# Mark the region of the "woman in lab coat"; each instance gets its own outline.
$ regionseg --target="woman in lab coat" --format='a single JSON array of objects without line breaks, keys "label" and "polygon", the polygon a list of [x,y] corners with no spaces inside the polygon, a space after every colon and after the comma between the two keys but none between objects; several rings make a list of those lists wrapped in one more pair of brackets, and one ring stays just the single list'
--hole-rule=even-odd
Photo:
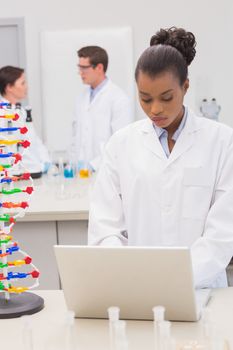
[{"label": "woman in lab coat", "polygon": [[[9,66],[5,66],[0,69],[0,86],[1,102],[5,102],[9,103],[14,107],[24,99],[26,98],[27,94],[27,84],[24,69],[17,67]],[[47,150],[40,139],[36,133],[32,122],[27,121],[26,125],[28,129],[27,137],[30,141],[31,144],[29,148],[25,151],[23,159],[22,164],[31,174],[31,175],[36,177],[42,174],[46,169],[50,163],[50,158]],[[22,107],[21,109],[26,123],[26,112]]]},{"label": "woman in lab coat", "polygon": [[149,118],[138,121],[119,131],[111,138],[105,149],[105,155],[94,187],[90,206],[89,229],[89,244],[100,245],[172,246],[187,246],[191,248],[195,284],[197,288],[210,287],[222,287],[227,285],[225,269],[231,259],[233,251],[233,130],[225,125],[203,118],[199,118],[187,107],[183,106],[183,100],[189,86],[188,67],[195,55],[195,36],[183,29],[171,28],[156,33],[151,40],[151,47],[145,50],[139,59],[135,73],[141,107]]}]

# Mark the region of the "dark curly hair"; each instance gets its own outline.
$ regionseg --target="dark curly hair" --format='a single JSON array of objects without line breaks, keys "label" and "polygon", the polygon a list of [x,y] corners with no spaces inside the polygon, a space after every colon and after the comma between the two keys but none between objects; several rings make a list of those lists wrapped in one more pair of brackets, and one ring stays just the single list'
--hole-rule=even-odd
[{"label": "dark curly hair", "polygon": [[191,33],[182,28],[172,27],[168,29],[160,29],[156,34],[151,37],[150,43],[150,47],[144,51],[138,61],[135,72],[136,81],[139,73],[141,71],[153,78],[160,73],[170,71],[174,73],[178,78],[181,85],[184,83],[188,75],[188,67],[194,58],[196,53],[195,47],[196,45],[195,36]]}]

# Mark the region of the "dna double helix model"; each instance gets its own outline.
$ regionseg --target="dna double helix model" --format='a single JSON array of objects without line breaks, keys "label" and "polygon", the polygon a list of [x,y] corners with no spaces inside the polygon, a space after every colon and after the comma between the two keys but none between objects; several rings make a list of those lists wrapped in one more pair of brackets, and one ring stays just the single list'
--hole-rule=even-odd
[{"label": "dna double helix model", "polygon": [[[23,314],[29,314],[38,311],[43,307],[41,305],[34,306],[35,310],[26,304],[34,303],[34,299],[38,301],[38,297],[33,294],[28,294],[22,298],[21,294],[39,285],[39,270],[33,265],[31,257],[21,249],[17,242],[13,239],[12,230],[17,220],[25,215],[25,210],[29,206],[28,202],[29,198],[33,192],[33,182],[30,173],[26,172],[22,164],[22,161],[25,150],[30,146],[30,142],[26,137],[28,131],[25,122],[23,111],[19,106],[13,107],[7,103],[0,103],[0,318],[8,318],[21,316]],[[22,283],[25,279],[33,279],[30,282]],[[24,311],[19,311],[23,307]],[[12,297],[14,301],[11,304]]]}]

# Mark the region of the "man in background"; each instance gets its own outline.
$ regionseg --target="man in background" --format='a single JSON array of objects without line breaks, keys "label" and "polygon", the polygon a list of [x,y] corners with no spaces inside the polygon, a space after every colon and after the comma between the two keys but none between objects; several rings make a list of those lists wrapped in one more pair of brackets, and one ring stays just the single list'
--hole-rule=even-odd
[{"label": "man in background", "polygon": [[79,168],[86,167],[90,170],[98,171],[102,150],[105,144],[113,133],[119,129],[125,126],[133,121],[132,107],[126,94],[107,77],[106,73],[108,65],[108,56],[106,51],[102,48],[98,46],[87,46],[82,48],[77,52],[79,59],[78,65],[79,73],[84,84],[88,85],[81,94],[77,97],[75,116],[75,150],[79,163]]}]

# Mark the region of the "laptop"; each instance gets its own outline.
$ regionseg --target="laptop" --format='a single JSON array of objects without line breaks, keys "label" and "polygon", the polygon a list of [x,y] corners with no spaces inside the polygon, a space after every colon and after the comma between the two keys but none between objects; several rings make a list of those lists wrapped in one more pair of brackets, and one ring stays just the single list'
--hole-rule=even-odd
[{"label": "laptop", "polygon": [[173,321],[196,321],[200,318],[202,307],[206,305],[210,296],[210,289],[194,290],[190,249],[183,247],[136,247],[132,246],[122,247],[76,246],[54,245],[57,263],[67,307],[75,312],[76,317],[83,318],[108,318],[107,309],[111,306],[118,306],[120,310],[120,319],[153,320],[152,307],[160,305],[165,306],[165,319]]}]

